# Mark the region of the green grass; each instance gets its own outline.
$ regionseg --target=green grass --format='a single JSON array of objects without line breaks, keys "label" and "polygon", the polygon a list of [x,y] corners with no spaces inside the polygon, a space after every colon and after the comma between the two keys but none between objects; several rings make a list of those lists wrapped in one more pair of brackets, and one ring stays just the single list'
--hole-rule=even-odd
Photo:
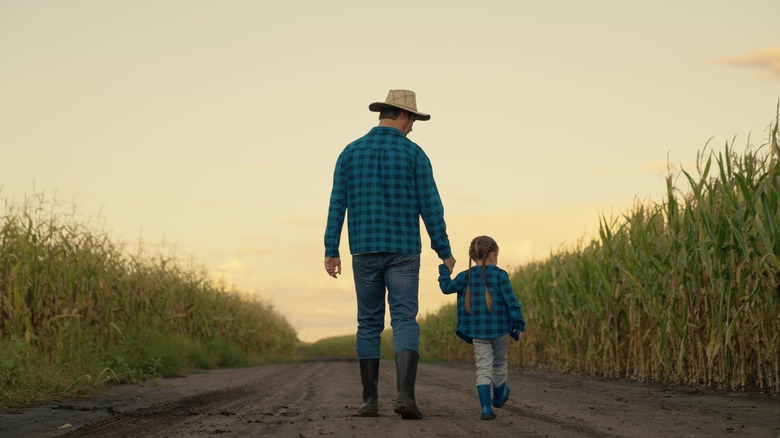
[{"label": "green grass", "polygon": [[49,201],[40,193],[15,204],[6,202],[5,213],[0,220],[0,390],[0,408],[24,406],[92,392],[107,384],[181,375],[189,370],[246,365],[293,356],[297,339],[295,331],[286,320],[264,301],[210,281],[205,270],[183,265],[174,257],[141,254],[127,255],[102,232],[91,229],[70,215],[63,215],[56,200]]}]

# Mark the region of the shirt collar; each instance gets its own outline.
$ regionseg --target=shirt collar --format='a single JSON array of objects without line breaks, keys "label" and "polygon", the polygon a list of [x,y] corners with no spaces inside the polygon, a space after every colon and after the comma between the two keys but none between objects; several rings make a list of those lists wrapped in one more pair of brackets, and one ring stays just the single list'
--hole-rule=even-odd
[{"label": "shirt collar", "polygon": [[370,130],[371,133],[377,133],[387,135],[394,135],[403,136],[402,132],[396,128],[387,126],[376,126]]}]

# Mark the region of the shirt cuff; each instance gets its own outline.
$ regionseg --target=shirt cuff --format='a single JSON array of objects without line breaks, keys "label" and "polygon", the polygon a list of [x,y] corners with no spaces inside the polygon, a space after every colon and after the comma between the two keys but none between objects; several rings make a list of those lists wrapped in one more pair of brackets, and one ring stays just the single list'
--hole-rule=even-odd
[{"label": "shirt cuff", "polygon": [[441,260],[446,260],[452,258],[452,253],[450,248],[448,248],[437,251],[437,254]]}]

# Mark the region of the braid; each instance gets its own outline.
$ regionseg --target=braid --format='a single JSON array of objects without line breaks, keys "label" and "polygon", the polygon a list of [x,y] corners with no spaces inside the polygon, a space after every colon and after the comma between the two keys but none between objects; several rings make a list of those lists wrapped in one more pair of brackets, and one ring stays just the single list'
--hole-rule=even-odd
[{"label": "braid", "polygon": [[469,267],[467,273],[467,282],[465,298],[465,308],[467,313],[470,314],[471,312],[471,305],[470,276],[470,272],[472,265],[472,261],[473,260],[469,259]]},{"label": "braid", "polygon": [[492,312],[492,295],[489,290],[486,284],[485,275],[487,257],[489,252],[489,248],[485,248],[481,251],[482,271],[482,282],[484,287],[485,293],[485,299],[487,308],[489,313]]},{"label": "braid", "polygon": [[465,308],[467,313],[470,314],[471,312],[471,299],[472,299],[470,287],[470,276],[471,272],[472,262],[477,260],[477,253],[479,250],[479,243],[481,240],[481,236],[472,240],[469,250],[469,268],[467,272],[467,282],[465,300]]},{"label": "braid", "polygon": [[469,250],[469,266],[467,278],[467,282],[465,300],[465,306],[466,312],[470,314],[472,309],[472,297],[470,287],[471,282],[470,278],[472,262],[478,263],[481,262],[482,267],[481,278],[485,296],[485,301],[488,312],[492,312],[493,299],[490,291],[487,286],[486,277],[485,278],[487,260],[489,255],[494,252],[498,253],[498,246],[494,239],[488,236],[478,236],[472,240]]}]

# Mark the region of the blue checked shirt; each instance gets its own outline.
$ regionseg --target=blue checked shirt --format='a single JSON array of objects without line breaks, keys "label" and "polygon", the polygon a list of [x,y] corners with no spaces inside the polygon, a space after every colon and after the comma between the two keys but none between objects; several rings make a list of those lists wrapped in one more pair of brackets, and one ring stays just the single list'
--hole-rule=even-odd
[{"label": "blue checked shirt", "polygon": [[338,158],[335,168],[326,229],[324,240],[326,257],[339,257],[339,246],[344,219],[346,213],[351,254],[386,252],[406,254],[421,254],[420,217],[424,223],[431,241],[431,247],[443,261],[452,256],[444,218],[444,211],[434,179],[431,164],[426,154],[418,145],[406,138],[401,131],[392,127],[376,126],[361,138],[347,145]]},{"label": "blue checked shirt", "polygon": [[[468,271],[461,272],[453,280],[447,267],[442,263],[439,267],[439,283],[442,292],[446,294],[457,293],[457,318],[456,333],[460,338],[469,343],[473,343],[473,339],[493,339],[511,332],[514,327],[518,330],[511,336],[517,340],[520,332],[524,332],[525,322],[522,312],[521,305],[514,292],[507,272],[494,265],[486,265],[483,285],[482,266],[475,266],[471,268],[470,286],[471,292],[471,313],[466,313],[465,300]],[[488,312],[485,296],[485,284],[491,293],[492,299],[492,311]]]}]

